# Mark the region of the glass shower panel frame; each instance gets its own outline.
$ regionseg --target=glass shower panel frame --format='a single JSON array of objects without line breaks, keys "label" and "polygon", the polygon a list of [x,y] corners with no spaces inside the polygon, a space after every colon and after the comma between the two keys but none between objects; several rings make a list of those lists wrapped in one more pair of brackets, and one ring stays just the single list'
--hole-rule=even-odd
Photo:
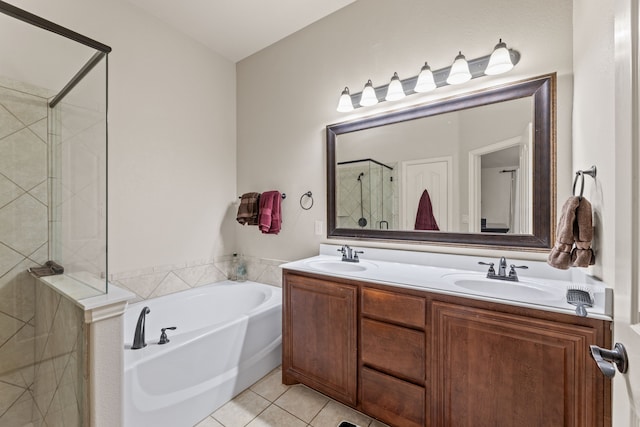
[{"label": "glass shower panel frame", "polygon": [[50,258],[64,267],[66,276],[102,293],[108,293],[107,230],[107,148],[107,92],[108,56],[105,55],[54,107],[49,109],[50,148],[49,159],[51,208],[50,213]]}]

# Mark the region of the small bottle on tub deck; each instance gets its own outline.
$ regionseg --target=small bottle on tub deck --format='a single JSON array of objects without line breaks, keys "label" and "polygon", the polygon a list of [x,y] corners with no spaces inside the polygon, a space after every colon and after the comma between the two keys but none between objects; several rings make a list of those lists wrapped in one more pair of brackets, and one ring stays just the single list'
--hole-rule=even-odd
[{"label": "small bottle on tub deck", "polygon": [[246,262],[243,257],[241,253],[237,258],[238,260],[236,270],[236,280],[239,281],[246,281],[248,273],[247,268]]},{"label": "small bottle on tub deck", "polygon": [[228,277],[229,280],[236,281],[238,280],[238,276],[237,276],[239,260],[238,255],[237,253],[233,253],[231,261],[229,266]]}]

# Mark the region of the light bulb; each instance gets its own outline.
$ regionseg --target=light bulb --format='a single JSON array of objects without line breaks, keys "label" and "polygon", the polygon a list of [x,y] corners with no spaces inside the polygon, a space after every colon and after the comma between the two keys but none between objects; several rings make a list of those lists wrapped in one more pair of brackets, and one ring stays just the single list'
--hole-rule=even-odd
[{"label": "light bulb", "polygon": [[420,93],[428,92],[434,90],[436,86],[434,79],[433,74],[429,66],[426,61],[424,67],[422,67],[417,79],[416,85],[413,91]]},{"label": "light bulb", "polygon": [[401,99],[406,96],[401,82],[397,73],[395,72],[391,79],[387,92],[385,99],[388,101],[393,101]]},{"label": "light bulb", "polygon": [[349,91],[348,87],[345,87],[340,97],[337,109],[338,112],[349,112],[353,110],[355,110],[354,109],[351,97]]},{"label": "light bulb", "polygon": [[360,102],[360,106],[371,106],[377,104],[378,100],[374,89],[371,80],[368,80],[363,89]]},{"label": "light bulb", "polygon": [[471,76],[468,65],[464,55],[460,51],[454,61],[451,67],[449,75],[446,80],[447,83],[451,85],[460,84],[470,80],[472,76]]},{"label": "light bulb", "polygon": [[490,57],[489,62],[486,69],[484,73],[487,75],[495,75],[504,73],[511,70],[514,66],[511,60],[511,57],[508,49],[507,48],[506,43],[502,42],[502,39],[499,39],[499,43],[495,47]]}]

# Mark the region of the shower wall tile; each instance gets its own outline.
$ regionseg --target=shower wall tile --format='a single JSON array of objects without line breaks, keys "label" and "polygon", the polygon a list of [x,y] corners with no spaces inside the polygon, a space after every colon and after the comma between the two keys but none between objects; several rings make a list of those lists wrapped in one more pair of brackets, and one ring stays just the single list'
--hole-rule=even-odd
[{"label": "shower wall tile", "polygon": [[0,87],[0,103],[18,119],[25,125],[28,126],[42,119],[47,117],[47,106],[42,97],[31,95],[26,93]]},{"label": "shower wall tile", "polygon": [[26,190],[30,189],[45,180],[47,176],[47,148],[45,143],[32,132],[26,128],[0,139],[0,144],[0,172],[19,186]]},{"label": "shower wall tile", "polygon": [[[40,420],[31,392],[35,378],[35,285],[35,280],[26,272],[29,267],[41,265],[47,259],[48,239],[47,188],[46,99],[0,87],[0,390],[0,425],[23,426]],[[6,83],[8,79],[0,78],[0,83]],[[21,90],[27,89],[27,85],[22,85]]]},{"label": "shower wall tile", "polygon": [[47,207],[29,194],[25,194],[17,199],[0,209],[0,242],[10,247],[14,250],[26,256],[28,256],[42,246],[48,239],[48,232]]},{"label": "shower wall tile", "polygon": [[24,128],[24,124],[21,122],[12,114],[5,108],[0,104],[0,139],[5,137],[23,128]]}]

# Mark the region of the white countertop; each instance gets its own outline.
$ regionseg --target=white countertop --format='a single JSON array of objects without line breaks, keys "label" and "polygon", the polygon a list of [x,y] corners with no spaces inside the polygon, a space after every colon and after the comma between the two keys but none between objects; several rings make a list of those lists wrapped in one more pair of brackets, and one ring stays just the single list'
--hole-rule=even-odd
[{"label": "white countertop", "polygon": [[485,279],[487,267],[478,265],[478,261],[496,262],[496,272],[498,260],[476,257],[356,247],[353,249],[364,250],[364,254],[360,255],[361,263],[349,263],[341,261],[341,256],[337,251],[341,246],[322,244],[320,250],[320,255],[284,264],[280,267],[285,269],[359,280],[379,284],[395,286],[506,304],[572,315],[576,315],[575,306],[566,303],[566,291],[568,286],[575,286],[591,290],[595,298],[594,307],[587,307],[588,317],[612,321],[612,290],[603,283],[581,272],[558,271],[538,261],[507,260],[508,264],[527,265],[530,269],[517,271],[520,280],[516,283],[494,279]]}]

